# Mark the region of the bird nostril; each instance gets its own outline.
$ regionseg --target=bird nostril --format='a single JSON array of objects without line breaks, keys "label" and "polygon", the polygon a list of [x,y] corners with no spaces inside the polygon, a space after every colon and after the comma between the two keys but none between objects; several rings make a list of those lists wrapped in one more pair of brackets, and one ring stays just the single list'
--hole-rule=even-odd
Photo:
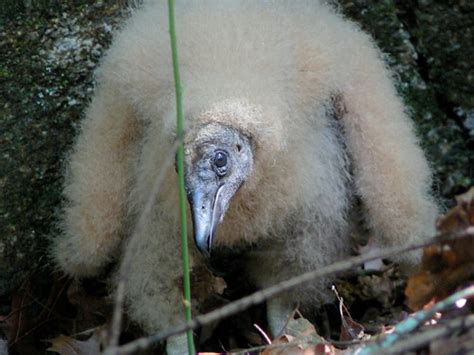
[{"label": "bird nostril", "polygon": [[205,204],[204,206],[203,204],[201,208],[204,210],[205,208]]}]

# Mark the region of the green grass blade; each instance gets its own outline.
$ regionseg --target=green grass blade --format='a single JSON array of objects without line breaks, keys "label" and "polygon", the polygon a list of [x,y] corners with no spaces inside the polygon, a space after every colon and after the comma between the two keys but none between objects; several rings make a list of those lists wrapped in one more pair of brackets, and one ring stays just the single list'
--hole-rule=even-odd
[{"label": "green grass blade", "polygon": [[[182,89],[180,80],[179,65],[177,49],[174,9],[174,0],[168,0],[169,20],[169,28],[171,44],[173,67],[176,95],[177,121],[177,137],[179,144],[177,151],[177,168],[178,174],[179,202],[181,229],[182,260],[183,268],[183,278],[185,305],[185,316],[187,321],[191,321],[191,294],[190,287],[189,262],[187,232],[186,209],[186,197],[184,185],[184,146],[183,142],[184,130],[184,123],[182,105]],[[188,351],[190,355],[194,355],[195,351],[192,331],[187,331]]]}]

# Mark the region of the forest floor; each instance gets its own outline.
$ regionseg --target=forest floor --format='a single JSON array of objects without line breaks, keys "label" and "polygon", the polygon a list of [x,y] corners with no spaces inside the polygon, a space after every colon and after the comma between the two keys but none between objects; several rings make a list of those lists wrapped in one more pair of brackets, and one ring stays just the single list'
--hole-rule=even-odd
[{"label": "forest floor", "polygon": [[[265,304],[253,306],[233,316],[220,319],[194,331],[197,348],[200,352],[276,355],[303,354],[364,354],[389,353],[465,354],[474,352],[474,188],[458,198],[458,205],[438,221],[438,242],[425,248],[422,262],[416,272],[406,279],[395,264],[386,264],[383,259],[354,263],[349,276],[339,277],[332,287],[335,297],[334,302],[312,310],[301,310],[296,306],[281,334],[272,339],[265,320]],[[70,355],[98,354],[107,348],[115,299],[103,282],[93,279],[74,281],[62,276],[53,276],[47,289],[32,276],[18,288],[11,299],[10,312],[0,316],[0,327],[6,338],[11,354],[44,354],[49,352]],[[237,267],[229,267],[230,272],[222,278],[211,275],[208,271],[194,270],[194,296],[207,295],[200,303],[200,312],[205,313],[219,307],[227,306],[253,290]],[[121,327],[120,344],[126,344],[144,335],[135,324],[125,320]],[[163,352],[163,346],[150,342],[142,349],[138,347],[130,353],[154,354]],[[359,253],[376,255],[384,250],[371,247],[369,242]],[[205,278],[206,283],[215,286],[212,291],[201,289]],[[7,346],[5,342],[0,344],[0,349]]]}]

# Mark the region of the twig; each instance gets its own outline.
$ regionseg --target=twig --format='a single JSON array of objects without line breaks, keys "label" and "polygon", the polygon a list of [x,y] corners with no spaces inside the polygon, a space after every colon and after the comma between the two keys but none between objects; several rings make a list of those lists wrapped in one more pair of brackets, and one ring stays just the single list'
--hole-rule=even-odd
[{"label": "twig", "polygon": [[395,343],[401,339],[401,337],[412,332],[421,326],[427,321],[431,319],[438,312],[440,312],[452,306],[460,299],[474,297],[474,286],[470,286],[455,293],[443,300],[435,304],[430,308],[417,312],[405,320],[397,324],[393,332],[383,336],[375,342],[367,345],[357,351],[357,355],[365,355],[385,352],[392,348]]},{"label": "twig", "polygon": [[111,325],[108,348],[112,348],[117,346],[121,330],[122,316],[125,294],[125,286],[127,282],[128,272],[133,255],[135,255],[137,238],[142,232],[147,220],[148,220],[152,211],[155,199],[159,192],[168,170],[172,166],[175,155],[173,155],[180,141],[179,138],[173,145],[167,155],[167,159],[163,163],[158,175],[157,176],[144,208],[137,221],[129,240],[129,246],[123,250],[125,250],[124,256],[120,266],[117,288],[115,294],[115,303]]},{"label": "twig", "polygon": [[[17,329],[14,342],[15,343],[17,342],[20,335],[22,320],[22,311],[20,311],[19,313],[18,311]],[[23,294],[20,305],[20,309],[23,309],[23,306],[26,299],[26,294],[27,293]],[[28,283],[29,285],[29,280]]]},{"label": "twig", "polygon": [[413,250],[418,249],[434,244],[454,239],[466,235],[466,231],[462,231],[454,234],[445,234],[430,238],[424,241],[402,246],[381,249],[376,252],[349,258],[335,263],[317,270],[308,272],[247,296],[208,313],[196,317],[191,321],[176,326],[165,331],[137,339],[119,347],[108,349],[114,352],[106,352],[106,354],[128,354],[140,350],[144,350],[153,344],[164,340],[171,336],[177,335],[187,331],[192,330],[230,316],[263,302],[268,299],[314,279],[351,269],[365,262],[381,258],[388,258],[394,255]]},{"label": "twig", "polygon": [[[109,346],[113,347],[117,345],[120,336],[122,319],[122,314],[124,302],[125,297],[124,292],[126,280],[126,276],[121,272],[120,272],[119,280],[116,291],[115,298],[115,303],[110,332],[109,342]],[[126,251],[124,261],[127,256],[128,253]],[[123,261],[122,266],[126,264]],[[123,270],[121,266],[121,271]]]},{"label": "twig", "polygon": [[404,353],[410,350],[418,349],[420,347],[429,343],[433,340],[448,336],[455,332],[465,329],[468,329],[474,327],[474,315],[469,315],[467,316],[459,317],[434,326],[429,326],[428,330],[413,334],[394,345],[387,351],[390,353]]},{"label": "twig", "polygon": [[67,279],[61,286],[58,292],[55,294],[57,287],[56,283],[54,284],[52,289],[45,304],[38,299],[27,289],[25,289],[25,292],[32,301],[36,303],[42,307],[42,309],[38,316],[34,319],[39,319],[43,317],[45,312],[47,312],[46,318],[49,319],[52,314],[57,318],[69,320],[73,320],[74,318],[65,317],[61,315],[54,311],[54,309],[60,298],[63,293],[71,283],[71,280]]},{"label": "twig", "polygon": [[12,309],[8,315],[4,316],[0,316],[0,323],[2,322],[6,322],[12,318],[13,316],[17,316],[17,314],[25,309],[26,309],[35,303],[35,300],[32,300],[32,301],[25,305],[22,305],[22,306],[18,308]]},{"label": "twig", "polygon": [[42,320],[34,325],[34,326],[17,337],[15,338],[13,342],[9,343],[9,346],[12,346],[17,344],[22,340],[40,328],[44,325],[51,321],[52,319],[47,318],[47,319]]},{"label": "twig", "polygon": [[270,338],[265,332],[258,324],[254,323],[253,326],[257,329],[260,334],[269,345],[273,343],[272,342]]},{"label": "twig", "polygon": [[69,337],[74,338],[80,336],[90,335],[99,330],[104,328],[104,325],[100,325],[95,327],[87,329],[83,331],[78,332],[68,335]]}]

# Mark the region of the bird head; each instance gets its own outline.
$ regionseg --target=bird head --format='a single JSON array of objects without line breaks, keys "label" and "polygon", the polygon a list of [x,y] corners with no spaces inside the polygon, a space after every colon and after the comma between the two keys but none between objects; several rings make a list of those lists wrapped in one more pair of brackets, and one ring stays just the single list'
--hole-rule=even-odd
[{"label": "bird head", "polygon": [[209,123],[197,129],[185,139],[185,186],[192,213],[195,243],[203,255],[210,256],[214,236],[217,226],[223,219],[233,197],[245,181],[251,172],[253,161],[253,151],[250,139],[237,129],[217,123]]}]

